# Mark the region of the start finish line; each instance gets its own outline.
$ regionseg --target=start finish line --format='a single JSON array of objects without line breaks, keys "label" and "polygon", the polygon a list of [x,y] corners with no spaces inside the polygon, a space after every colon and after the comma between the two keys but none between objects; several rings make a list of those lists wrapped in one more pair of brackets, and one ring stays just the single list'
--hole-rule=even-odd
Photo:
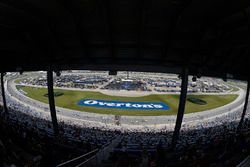
[{"label": "start finish line", "polygon": [[93,107],[104,108],[108,108],[125,109],[142,110],[169,110],[169,106],[164,103],[160,102],[128,102],[118,101],[102,100],[98,100],[86,99],[84,100],[80,100],[78,103],[79,106]]}]

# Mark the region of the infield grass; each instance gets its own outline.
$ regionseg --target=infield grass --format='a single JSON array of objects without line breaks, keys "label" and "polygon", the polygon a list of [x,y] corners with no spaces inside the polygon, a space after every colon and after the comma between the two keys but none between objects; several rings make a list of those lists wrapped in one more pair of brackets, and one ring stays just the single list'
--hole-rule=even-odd
[{"label": "infield grass", "polygon": [[[54,89],[54,92],[60,92],[64,94],[55,98],[56,106],[81,111],[91,112],[105,114],[121,115],[140,116],[146,116],[169,115],[176,115],[177,113],[179,99],[179,95],[161,94],[155,94],[139,97],[134,97],[112,96],[103,94],[99,92],[85,91],[66,90],[60,89]],[[126,102],[162,102],[167,104],[171,108],[168,110],[138,110],[128,109],[130,110],[122,109],[112,109],[91,107],[79,106],[76,104],[83,99],[108,100],[114,100]],[[233,101],[237,98],[238,94],[232,94],[228,95],[188,95],[188,97],[192,97],[200,99],[208,103],[204,105],[195,104],[191,102],[187,101],[186,102],[185,114],[186,113],[198,112],[219,107],[227,104]],[[27,93],[26,96],[45,103],[48,103],[48,98],[44,96],[47,92],[47,88],[39,88],[27,86],[22,86],[21,89]]]}]

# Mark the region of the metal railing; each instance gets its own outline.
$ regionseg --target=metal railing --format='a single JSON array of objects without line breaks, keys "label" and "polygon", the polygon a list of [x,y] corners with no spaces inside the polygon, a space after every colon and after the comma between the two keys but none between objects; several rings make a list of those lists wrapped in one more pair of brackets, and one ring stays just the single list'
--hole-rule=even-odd
[{"label": "metal railing", "polygon": [[250,155],[244,159],[241,163],[236,166],[237,167],[249,167],[250,163]]},{"label": "metal railing", "polygon": [[91,157],[85,161],[75,166],[76,167],[84,167],[82,166],[86,167],[89,167],[96,166],[97,162],[97,155],[95,155]]},{"label": "metal railing", "polygon": [[[77,165],[90,155],[94,154],[98,152],[98,149],[96,149],[94,150],[89,152],[85,154],[80,156],[67,161],[62,163],[56,166],[58,167],[73,166],[79,166]],[[89,157],[88,159],[84,161],[84,162],[90,159]]]}]

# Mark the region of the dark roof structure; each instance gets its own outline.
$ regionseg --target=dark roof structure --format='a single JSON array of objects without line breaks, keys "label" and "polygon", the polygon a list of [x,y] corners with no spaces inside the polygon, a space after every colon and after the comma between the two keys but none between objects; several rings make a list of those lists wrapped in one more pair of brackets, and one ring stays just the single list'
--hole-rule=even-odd
[{"label": "dark roof structure", "polygon": [[250,61],[247,60],[250,54],[250,0],[139,0],[41,0],[0,0],[0,71],[18,71],[45,70],[49,67],[55,70],[78,69],[111,70],[150,71],[179,73],[183,66],[188,67],[189,74],[222,77],[231,77],[239,79],[246,79],[250,77],[249,71]]}]

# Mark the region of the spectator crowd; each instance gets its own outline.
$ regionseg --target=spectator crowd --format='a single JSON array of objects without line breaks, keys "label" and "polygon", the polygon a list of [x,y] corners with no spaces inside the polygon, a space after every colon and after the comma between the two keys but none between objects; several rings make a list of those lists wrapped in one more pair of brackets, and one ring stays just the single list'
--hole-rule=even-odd
[{"label": "spectator crowd", "polygon": [[250,153],[250,113],[248,108],[241,131],[236,131],[242,111],[240,110],[226,114],[222,117],[218,117],[200,122],[187,123],[182,125],[179,139],[174,151],[171,145],[173,131],[165,127],[157,131],[150,129],[144,129],[144,131],[132,129],[114,129],[108,126],[98,127],[94,127],[92,124],[84,123],[80,125],[68,120],[59,119],[59,136],[54,136],[51,119],[48,113],[42,112],[14,100],[7,94],[8,114],[3,112],[1,107],[0,131],[1,129],[0,145],[1,149],[0,154],[1,159],[0,166],[8,166],[12,165],[21,166],[54,166],[54,165],[95,149],[101,149],[108,144],[118,136],[120,140],[107,160],[103,162],[103,165],[112,166],[234,166],[241,161],[243,157]]}]

